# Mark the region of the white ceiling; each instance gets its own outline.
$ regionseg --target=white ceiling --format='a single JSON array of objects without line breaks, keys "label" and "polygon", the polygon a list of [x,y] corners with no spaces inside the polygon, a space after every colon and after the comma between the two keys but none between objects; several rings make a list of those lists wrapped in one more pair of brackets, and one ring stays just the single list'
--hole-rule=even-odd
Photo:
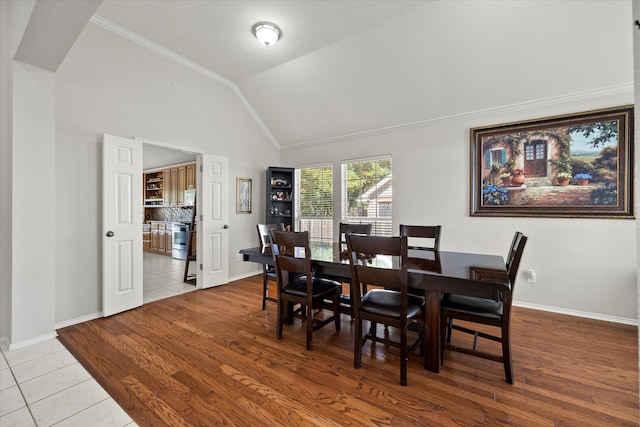
[{"label": "white ceiling", "polygon": [[[135,0],[119,1],[105,0],[95,14],[220,76],[240,91],[274,137],[274,144],[281,146],[366,130],[359,124],[337,126],[326,121],[319,109],[334,108],[330,99],[333,90],[327,91],[322,87],[329,81],[321,77],[317,80],[316,74],[339,73],[355,65],[348,56],[344,57],[339,48],[345,41],[358,36],[366,38],[368,33],[398,17],[424,7],[429,3],[425,1],[362,1],[139,1]],[[282,30],[281,40],[275,45],[267,48],[259,44],[251,32],[251,26],[260,21],[275,22]],[[287,86],[291,72],[306,75],[310,80],[300,81],[300,74],[292,81],[297,86]],[[299,84],[313,86],[303,91]],[[334,90],[342,90],[338,85]]]},{"label": "white ceiling", "polygon": [[[212,0],[103,0],[92,21],[139,42],[155,45],[169,57],[181,57],[221,83],[229,85],[248,106],[275,146],[285,149],[355,136],[548,99],[632,84],[631,2],[624,0],[596,0],[592,1],[474,0],[443,1],[437,0],[354,0],[232,1]],[[274,21],[284,34],[277,44],[268,48],[260,45],[251,33],[251,27],[258,21]],[[59,0],[45,3],[72,6],[83,2]],[[60,18],[53,21],[66,26]]]}]

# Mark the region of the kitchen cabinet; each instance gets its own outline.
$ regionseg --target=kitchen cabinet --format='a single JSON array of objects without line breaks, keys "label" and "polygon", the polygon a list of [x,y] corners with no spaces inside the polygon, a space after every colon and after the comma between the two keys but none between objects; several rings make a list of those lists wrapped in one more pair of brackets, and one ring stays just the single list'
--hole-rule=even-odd
[{"label": "kitchen cabinet", "polygon": [[149,172],[144,174],[143,178],[144,186],[143,193],[144,204],[147,206],[163,205],[164,195],[164,177],[162,172]]},{"label": "kitchen cabinet", "polygon": [[163,173],[165,187],[163,201],[163,206],[170,206],[172,199],[175,199],[175,196],[173,188],[171,184],[172,183],[171,176],[171,169],[164,169],[162,173]]},{"label": "kitchen cabinet", "polygon": [[154,207],[161,207],[184,206],[184,194],[185,190],[196,188],[196,163],[190,163],[171,166],[156,170],[149,170],[144,172],[144,185],[143,192],[144,194],[145,206]]},{"label": "kitchen cabinet", "polygon": [[188,190],[197,188],[196,187],[196,165],[197,164],[194,163],[186,165],[186,189]]},{"label": "kitchen cabinet", "polygon": [[266,204],[266,223],[272,224],[275,223],[280,223],[294,231],[295,223],[294,210],[294,187],[295,172],[294,168],[274,167],[267,168],[266,185],[266,193],[267,197]]},{"label": "kitchen cabinet", "polygon": [[150,250],[151,248],[151,225],[149,224],[143,224],[143,239],[142,237],[143,245],[143,250]]},{"label": "kitchen cabinet", "polygon": [[172,230],[171,223],[152,221],[150,229],[150,239],[149,250],[157,253],[171,255],[172,249]]},{"label": "kitchen cabinet", "polygon": [[186,166],[181,166],[177,168],[177,195],[176,200],[178,205],[184,205],[184,192],[186,189]]}]

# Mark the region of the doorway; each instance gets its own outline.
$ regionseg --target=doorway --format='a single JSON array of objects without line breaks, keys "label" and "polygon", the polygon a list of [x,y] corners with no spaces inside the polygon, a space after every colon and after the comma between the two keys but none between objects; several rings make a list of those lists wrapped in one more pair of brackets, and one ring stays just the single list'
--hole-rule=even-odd
[{"label": "doorway", "polygon": [[[161,252],[145,249],[143,255],[143,304],[185,293],[197,289],[196,279],[184,282],[185,263],[190,262],[189,271],[191,277],[195,271],[195,262],[184,259],[179,256],[175,257],[170,247]],[[153,239],[158,239],[158,233],[162,234],[162,239],[168,241],[167,245],[172,246],[173,236],[173,227],[190,223],[196,206],[178,206],[148,205],[145,201],[144,216],[145,227],[149,227],[149,237],[154,233]],[[169,148],[144,142],[143,147],[143,171],[158,170],[196,162],[200,153]],[[151,222],[164,226],[163,230],[151,230]]]},{"label": "doorway", "polygon": [[[147,190],[142,181],[144,144],[162,147],[183,152],[194,153],[193,149],[152,142],[139,138],[132,139],[108,134],[103,134],[102,179],[103,218],[102,259],[103,282],[102,291],[102,314],[106,317],[141,306],[143,302],[143,241],[144,207],[143,196]],[[228,283],[229,250],[228,177],[229,160],[225,157],[208,154],[203,151],[198,153],[195,166],[197,223],[196,252],[196,288],[204,289]],[[155,202],[161,201],[159,195],[153,197]],[[195,195],[191,192],[189,199]]]}]

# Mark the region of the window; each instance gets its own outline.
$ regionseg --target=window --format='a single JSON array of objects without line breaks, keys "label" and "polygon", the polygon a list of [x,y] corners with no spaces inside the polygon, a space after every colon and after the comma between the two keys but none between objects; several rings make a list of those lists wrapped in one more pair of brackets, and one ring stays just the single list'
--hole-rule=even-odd
[{"label": "window", "polygon": [[296,218],[295,231],[309,231],[311,240],[333,242],[333,171],[332,164],[298,169],[295,170],[296,176]]},{"label": "window", "polygon": [[349,223],[373,223],[372,234],[392,236],[392,178],[391,157],[383,157],[385,158],[367,159],[342,163],[342,222]]}]

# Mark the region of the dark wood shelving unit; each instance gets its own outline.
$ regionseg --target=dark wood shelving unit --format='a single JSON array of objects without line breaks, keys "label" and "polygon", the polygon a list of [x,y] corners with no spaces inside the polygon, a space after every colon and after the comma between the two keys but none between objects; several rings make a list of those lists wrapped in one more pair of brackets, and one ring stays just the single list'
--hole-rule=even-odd
[{"label": "dark wood shelving unit", "polygon": [[294,230],[295,220],[295,199],[294,195],[295,181],[295,172],[294,168],[278,167],[269,167],[267,170],[266,183],[266,223],[283,223],[286,229],[287,225],[292,230]]}]

